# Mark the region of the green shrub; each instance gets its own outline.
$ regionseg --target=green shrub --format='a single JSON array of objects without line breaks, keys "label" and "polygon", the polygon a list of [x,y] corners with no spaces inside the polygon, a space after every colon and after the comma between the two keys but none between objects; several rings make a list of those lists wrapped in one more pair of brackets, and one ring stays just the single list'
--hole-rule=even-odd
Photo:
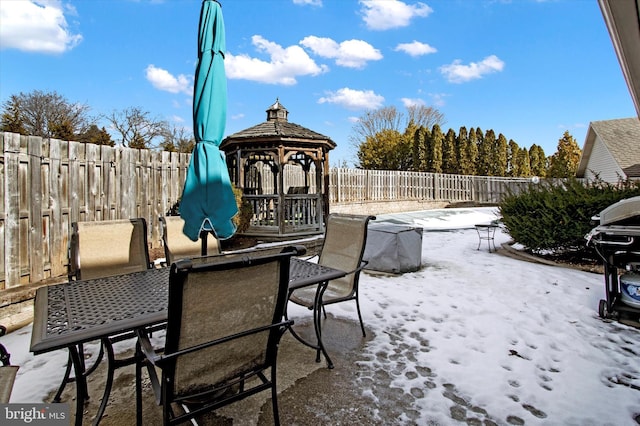
[{"label": "green shrub", "polygon": [[585,236],[596,224],[591,218],[610,205],[623,199],[640,195],[640,184],[628,181],[616,186],[602,182],[585,184],[575,179],[569,179],[556,183],[530,184],[527,190],[519,194],[507,196],[499,206],[505,228],[511,237],[532,253],[547,251],[562,253],[570,251],[581,251],[589,258],[591,250],[586,247]]},{"label": "green shrub", "polygon": [[[238,209],[238,213],[232,218],[233,222],[236,226],[236,233],[243,233],[249,228],[251,219],[253,216],[253,210],[250,203],[242,198],[242,191],[239,189],[232,183],[232,188]],[[178,216],[179,214],[180,199],[174,203],[166,213],[169,216]]]},{"label": "green shrub", "polygon": [[238,208],[238,212],[233,218],[234,224],[236,225],[238,233],[243,233],[249,228],[251,219],[253,216],[253,209],[251,203],[243,199],[242,194],[243,196],[242,190],[238,189],[232,184],[234,194]]}]

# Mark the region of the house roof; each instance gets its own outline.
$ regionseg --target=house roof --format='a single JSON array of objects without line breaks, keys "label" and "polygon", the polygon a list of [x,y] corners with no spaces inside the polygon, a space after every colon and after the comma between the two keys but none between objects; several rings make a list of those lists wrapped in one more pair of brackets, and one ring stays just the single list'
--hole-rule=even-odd
[{"label": "house roof", "polygon": [[600,7],[611,38],[638,115],[640,118],[640,55],[637,53],[640,52],[640,0],[599,0]]},{"label": "house roof", "polygon": [[640,118],[631,118],[597,121],[591,122],[587,134],[581,159],[576,173],[577,177],[584,177],[591,155],[597,137],[601,140],[613,157],[616,162],[628,177],[640,177]]}]

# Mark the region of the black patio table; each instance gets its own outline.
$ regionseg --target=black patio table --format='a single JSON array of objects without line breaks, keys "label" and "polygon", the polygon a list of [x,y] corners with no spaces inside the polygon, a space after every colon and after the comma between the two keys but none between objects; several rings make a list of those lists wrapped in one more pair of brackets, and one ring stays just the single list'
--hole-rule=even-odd
[{"label": "black patio table", "polygon": [[[64,348],[68,349],[72,360],[76,381],[76,425],[82,424],[84,402],[88,399],[85,365],[79,354],[78,345],[88,342],[107,338],[123,333],[162,324],[167,321],[168,289],[170,268],[165,267],[140,272],[82,281],[75,281],[39,288],[36,293],[34,308],[34,317],[30,351],[36,355]],[[290,292],[295,289],[312,285],[318,285],[314,310],[314,327],[318,346],[299,340],[323,353],[330,368],[332,363],[323,345],[320,331],[318,302],[329,280],[345,276],[346,272],[296,258],[291,258],[289,287]],[[109,372],[100,408],[93,424],[98,424],[106,407],[112,384],[114,365],[109,365]],[[112,354],[108,360],[113,363]]]}]

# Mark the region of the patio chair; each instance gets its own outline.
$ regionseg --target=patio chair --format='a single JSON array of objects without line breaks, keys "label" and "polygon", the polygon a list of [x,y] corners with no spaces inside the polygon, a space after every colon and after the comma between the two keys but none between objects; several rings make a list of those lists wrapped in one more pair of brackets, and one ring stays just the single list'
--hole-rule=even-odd
[{"label": "patio chair", "polygon": [[[69,258],[69,280],[85,280],[143,271],[149,269],[153,266],[150,261],[147,240],[147,227],[145,218],[128,219],[90,222],[72,222],[72,234],[70,239]],[[108,359],[107,378],[104,396],[98,414],[98,420],[104,411],[113,381],[115,370],[121,367],[132,365],[135,361],[134,357],[116,359],[113,347],[114,343],[136,337],[134,333],[124,333],[102,339],[99,352],[91,366],[85,369],[86,376],[94,372],[102,360],[106,349]],[[59,402],[63,391],[67,383],[75,382],[75,378],[70,377],[73,366],[70,354],[61,384],[52,401]],[[83,363],[85,358],[83,345],[78,345],[78,352]],[[154,330],[160,329],[162,325],[154,328]]]},{"label": "patio chair", "polygon": [[[363,338],[366,334],[359,305],[358,290],[360,272],[367,262],[362,260],[366,242],[368,224],[370,220],[375,220],[375,216],[362,215],[330,214],[327,219],[324,242],[317,263],[347,272],[346,276],[329,282],[320,300],[320,304],[326,320],[326,305],[355,300]],[[305,287],[293,291],[289,297],[289,301],[313,310],[317,289],[313,287]]]},{"label": "patio chair", "polygon": [[[292,322],[283,319],[288,289],[290,256],[295,252],[274,254],[250,253],[204,257],[178,261],[171,266],[170,276],[167,329],[164,354],[160,354],[152,348],[148,334],[143,330],[138,332],[138,351],[139,361],[136,365],[136,399],[138,406],[138,422],[141,423],[142,386],[141,379],[143,366],[147,368],[157,403],[163,406],[164,424],[178,424],[271,388],[274,423],[279,424],[276,384],[276,360],[279,340]],[[160,381],[156,367],[161,373]]]},{"label": "patio chair", "polygon": [[[19,367],[10,364],[10,355],[4,345],[0,343],[0,360],[1,364],[0,369],[0,403],[9,403],[10,397]],[[6,335],[6,328],[0,324],[0,336]]]},{"label": "patio chair", "polygon": [[144,218],[90,222],[73,222],[70,249],[69,279],[90,279],[142,271],[151,267],[147,242],[147,226]]},{"label": "patio chair", "polygon": [[[192,241],[183,233],[184,221],[180,216],[162,216],[159,218],[162,228],[162,239],[164,247],[166,264],[170,265],[178,259],[196,257],[202,255],[202,245],[201,241]],[[220,253],[220,245],[219,241],[213,234],[207,235],[207,246],[205,255],[212,255]]]}]

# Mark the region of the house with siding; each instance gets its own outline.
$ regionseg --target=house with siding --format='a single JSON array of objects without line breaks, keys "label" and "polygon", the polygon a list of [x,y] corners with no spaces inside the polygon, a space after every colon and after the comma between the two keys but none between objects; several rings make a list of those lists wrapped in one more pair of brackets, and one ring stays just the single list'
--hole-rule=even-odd
[{"label": "house with siding", "polygon": [[577,177],[589,180],[600,179],[606,182],[614,183],[628,179],[640,179],[640,118],[628,118],[591,122],[586,137],[581,159],[576,173]]}]

